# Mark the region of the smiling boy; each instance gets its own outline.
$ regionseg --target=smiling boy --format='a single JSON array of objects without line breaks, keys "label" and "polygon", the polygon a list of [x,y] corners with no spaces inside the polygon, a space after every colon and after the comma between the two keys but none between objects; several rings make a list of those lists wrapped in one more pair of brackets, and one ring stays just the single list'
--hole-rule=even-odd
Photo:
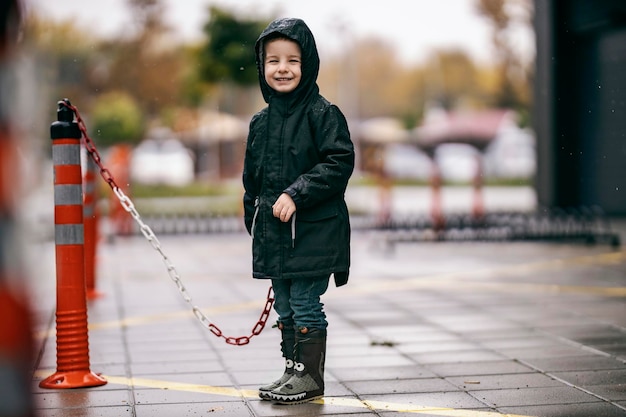
[{"label": "smiling boy", "polygon": [[324,393],[324,369],[328,323],[320,299],[327,289],[332,274],[337,287],[347,283],[350,263],[350,223],[344,196],[348,181],[354,169],[354,150],[346,120],[340,109],[320,95],[317,80],[320,62],[314,38],[306,24],[301,19],[277,19],[261,33],[255,47],[260,89],[268,106],[252,117],[246,148],[243,174],[244,196],[244,221],[252,239],[252,265],[254,278],[271,280],[275,296],[274,308],[278,316],[277,326],[281,331],[281,349],[286,362],[283,374],[278,380],[259,389],[260,398],[286,404],[295,404],[322,397]]}]

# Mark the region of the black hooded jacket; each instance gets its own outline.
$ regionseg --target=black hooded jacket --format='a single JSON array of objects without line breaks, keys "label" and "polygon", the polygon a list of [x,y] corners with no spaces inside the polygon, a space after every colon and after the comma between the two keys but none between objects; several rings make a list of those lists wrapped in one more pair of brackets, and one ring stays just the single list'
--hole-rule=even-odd
[{"label": "black hooded jacket", "polygon": [[[344,194],[354,167],[354,150],[345,118],[339,109],[320,95],[317,80],[319,69],[319,58],[314,38],[306,24],[301,19],[280,19],[271,23],[260,35],[255,45],[256,59],[261,91],[268,106],[252,117],[250,125],[243,171],[244,199],[244,217],[246,226],[253,239],[253,276],[257,278],[288,279],[313,277],[334,274],[337,286],[347,283],[350,263],[350,224]],[[300,83],[291,93],[279,94],[266,83],[264,75],[264,41],[277,35],[286,37],[298,43],[302,54],[302,74]],[[296,211],[290,222],[284,223],[272,215],[272,205],[283,192],[289,194],[296,205]]]}]

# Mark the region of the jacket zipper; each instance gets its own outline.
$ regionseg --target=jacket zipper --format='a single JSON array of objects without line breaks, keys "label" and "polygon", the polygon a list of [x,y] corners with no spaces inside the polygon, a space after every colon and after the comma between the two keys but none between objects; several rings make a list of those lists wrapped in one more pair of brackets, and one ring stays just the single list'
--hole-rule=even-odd
[{"label": "jacket zipper", "polygon": [[251,234],[253,240],[255,236],[255,234],[256,222],[259,211],[260,204],[260,200],[259,196],[255,196],[254,207],[255,208],[251,227]]},{"label": "jacket zipper", "polygon": [[294,212],[291,218],[291,233],[292,249],[296,248],[295,247],[296,229],[296,212]]}]

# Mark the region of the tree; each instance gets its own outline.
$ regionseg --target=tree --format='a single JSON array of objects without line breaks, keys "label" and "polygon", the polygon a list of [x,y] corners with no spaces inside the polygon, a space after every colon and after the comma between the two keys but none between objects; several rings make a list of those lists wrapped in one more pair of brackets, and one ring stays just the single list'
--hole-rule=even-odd
[{"label": "tree", "polygon": [[135,100],[127,93],[118,91],[104,94],[98,97],[91,112],[90,125],[91,135],[98,146],[105,147],[121,143],[135,144],[139,142],[143,136],[144,130],[144,123],[141,111]]},{"label": "tree", "polygon": [[460,50],[435,51],[425,66],[425,77],[426,100],[430,102],[435,102],[444,108],[449,109],[461,106],[467,103],[477,103],[481,94],[477,81],[477,70],[473,61],[466,53]]},{"label": "tree", "polygon": [[209,83],[226,82],[230,81],[243,86],[255,85],[258,81],[254,53],[254,45],[258,36],[269,22],[258,20],[239,20],[231,13],[217,7],[212,6],[209,10],[210,15],[209,20],[204,27],[207,41],[201,51],[200,64],[202,78]]},{"label": "tree", "polygon": [[[24,38],[25,50],[29,52],[38,69],[38,80],[32,80],[40,83],[37,87],[38,91],[49,92],[53,103],[63,98],[70,98],[73,103],[83,103],[87,101],[89,90],[93,87],[90,83],[89,70],[92,64],[92,57],[93,46],[96,41],[86,29],[78,26],[76,22],[69,20],[58,22],[44,19],[35,14],[30,14],[25,23]],[[50,106],[50,113],[56,111],[54,106]]]},{"label": "tree", "polygon": [[401,63],[394,51],[387,42],[375,37],[369,37],[361,39],[356,39],[347,52],[324,64],[320,71],[319,83],[324,95],[338,104],[349,117],[367,118],[381,116],[393,116],[413,119],[421,112],[422,86],[419,70],[408,68]]},{"label": "tree", "polygon": [[181,93],[180,88],[184,63],[184,51],[172,42],[169,29],[163,22],[163,8],[160,0],[128,0],[137,25],[136,33],[127,38],[119,38],[102,44],[99,55],[101,71],[100,88],[105,91],[123,90],[133,96],[146,114],[151,117],[157,117],[165,107],[178,105]]},{"label": "tree", "polygon": [[[261,31],[266,27],[270,20],[240,19],[228,11],[215,7],[209,7],[209,19],[204,28],[206,39],[199,51],[198,57],[199,79],[207,85],[214,105],[222,110],[237,114],[246,114],[250,112],[255,101],[252,97],[252,87],[258,85],[258,80],[254,52],[254,45]],[[256,88],[253,93],[259,93]]]},{"label": "tree", "polygon": [[496,54],[500,83],[499,93],[495,104],[500,107],[513,108],[527,107],[529,103],[523,100],[529,98],[520,91],[520,85],[526,88],[528,83],[527,72],[523,67],[521,60],[510,40],[509,35],[510,28],[516,19],[527,24],[531,13],[532,5],[529,0],[477,0],[477,10],[491,22],[493,28],[492,39]]}]

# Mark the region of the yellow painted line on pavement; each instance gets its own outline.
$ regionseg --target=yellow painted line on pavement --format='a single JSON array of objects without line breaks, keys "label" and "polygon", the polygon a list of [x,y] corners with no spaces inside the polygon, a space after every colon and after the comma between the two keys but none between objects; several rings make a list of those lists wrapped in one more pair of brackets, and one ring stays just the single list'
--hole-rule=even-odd
[{"label": "yellow painted line on pavement", "polygon": [[[319,400],[312,401],[312,403],[333,406],[351,407],[368,409],[374,411],[393,411],[403,413],[425,414],[449,417],[532,417],[523,415],[505,414],[483,411],[424,406],[379,401],[361,400],[352,398],[332,397],[325,397]],[[192,384],[168,381],[139,378],[130,378],[102,375],[109,383],[128,386],[189,392],[193,392],[243,398],[258,399],[258,390],[246,390],[224,387]]]}]

